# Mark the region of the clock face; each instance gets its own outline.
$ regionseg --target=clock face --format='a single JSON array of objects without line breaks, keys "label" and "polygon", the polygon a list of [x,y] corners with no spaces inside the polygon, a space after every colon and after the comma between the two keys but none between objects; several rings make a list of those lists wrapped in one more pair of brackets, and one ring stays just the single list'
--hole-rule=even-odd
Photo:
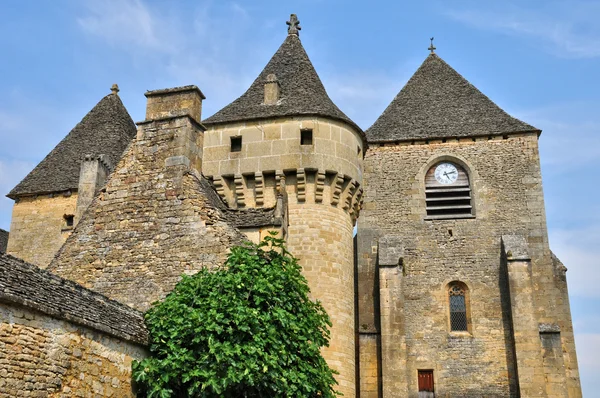
[{"label": "clock face", "polygon": [[458,171],[455,165],[448,163],[440,163],[436,168],[434,174],[435,178],[439,183],[444,184],[452,184],[457,180],[458,176]]}]

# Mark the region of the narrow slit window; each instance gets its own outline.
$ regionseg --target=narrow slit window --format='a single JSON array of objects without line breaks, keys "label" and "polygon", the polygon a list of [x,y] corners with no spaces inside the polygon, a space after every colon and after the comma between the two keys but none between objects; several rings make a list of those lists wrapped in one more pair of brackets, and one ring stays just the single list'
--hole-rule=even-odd
[{"label": "narrow slit window", "polygon": [[74,215],[64,215],[65,226],[68,227],[73,227],[74,223]]},{"label": "narrow slit window", "polygon": [[449,293],[450,321],[450,327],[451,331],[468,331],[467,307],[466,298],[466,289],[458,283],[454,283],[448,288]]},{"label": "narrow slit window", "polygon": [[444,161],[438,163],[429,169],[426,175],[425,180],[426,212],[428,219],[440,219],[469,218],[473,217],[473,210],[471,190],[469,179],[465,170],[460,166],[452,162]]},{"label": "narrow slit window", "polygon": [[301,145],[312,145],[313,143],[313,130],[311,129],[302,129],[301,132]]},{"label": "narrow slit window", "polygon": [[240,152],[242,148],[242,138],[241,136],[237,136],[235,137],[231,137],[231,152]]}]

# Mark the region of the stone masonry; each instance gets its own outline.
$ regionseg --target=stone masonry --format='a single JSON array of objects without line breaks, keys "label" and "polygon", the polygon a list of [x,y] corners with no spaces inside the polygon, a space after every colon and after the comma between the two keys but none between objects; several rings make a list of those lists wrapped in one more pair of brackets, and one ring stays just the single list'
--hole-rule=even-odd
[{"label": "stone masonry", "polygon": [[516,397],[580,398],[581,392],[564,264],[549,249],[538,145],[540,130],[507,114],[432,51],[370,129],[363,131],[331,101],[301,42],[298,17],[292,13],[285,40],[245,93],[207,119],[201,117],[203,94],[195,85],[148,91],[145,120],[135,126],[121,101],[116,85],[9,195],[15,202],[7,252],[47,270],[38,269],[11,256],[0,254],[0,396],[132,396],[130,361],[146,356],[147,337],[141,312],[167,295],[183,275],[223,264],[231,247],[248,239],[256,242],[272,231],[284,238],[291,253],[298,257],[314,298],[321,301],[332,321],[330,346],[322,350],[329,365],[339,372],[337,388],[348,398]]},{"label": "stone masonry", "polygon": [[8,255],[0,255],[0,397],[132,397],[131,376],[131,361],[146,356],[147,334],[141,313],[80,286]]},{"label": "stone masonry", "polygon": [[[359,326],[361,333],[361,351],[373,350],[372,334],[381,335],[384,396],[394,396],[393,391],[407,391],[408,396],[417,396],[416,375],[418,369],[434,369],[437,396],[497,397],[518,396],[578,397],[580,393],[570,318],[565,318],[564,288],[557,283],[564,279],[564,270],[554,266],[547,238],[536,133],[495,138],[467,139],[387,145],[371,145],[365,160],[365,200],[359,224]],[[475,219],[426,220],[424,186],[425,172],[439,160],[451,160],[464,166],[470,173]],[[564,369],[560,371],[564,378],[565,392],[546,391],[549,385],[546,381],[556,370],[542,364],[538,323],[559,325],[562,349],[565,353]],[[468,333],[448,331],[447,284],[455,280],[464,282],[469,289],[472,326]],[[505,234],[521,234],[530,254],[528,283],[521,277],[513,278],[513,265],[502,265],[501,237]],[[377,265],[383,271],[381,238],[391,234],[402,237],[393,244],[402,250],[396,255],[394,274],[375,279]],[[402,305],[395,312],[396,316],[387,322],[386,311],[389,300]],[[378,396],[370,386],[363,396]],[[394,349],[387,345],[385,336],[391,336]],[[388,386],[385,369],[393,372]],[[370,294],[375,288],[381,292],[379,297]],[[531,348],[520,348],[521,340]]]}]

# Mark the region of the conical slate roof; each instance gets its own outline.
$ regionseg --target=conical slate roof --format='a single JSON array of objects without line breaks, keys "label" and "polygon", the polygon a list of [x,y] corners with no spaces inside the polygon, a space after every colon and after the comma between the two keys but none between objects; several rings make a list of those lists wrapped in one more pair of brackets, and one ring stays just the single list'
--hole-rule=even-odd
[{"label": "conical slate roof", "polygon": [[[354,127],[360,134],[364,134],[360,128],[332,102],[304,49],[297,34],[289,34],[283,43],[257,78],[243,95],[210,117],[203,121],[206,126],[210,125],[231,122],[289,116],[309,115],[322,116],[344,121]],[[264,103],[264,85],[269,74],[274,74],[279,82],[280,86],[280,99],[277,104],[268,105]]]},{"label": "conical slate roof", "polygon": [[78,188],[81,162],[86,154],[95,155],[105,154],[108,158],[109,164],[116,165],[123,152],[136,133],[136,127],[125,107],[116,93],[112,93],[103,98],[36,167],[6,196],[14,199],[20,195],[36,194],[74,190]]},{"label": "conical slate roof", "polygon": [[539,132],[540,130],[509,115],[494,103],[439,57],[435,53],[431,53],[383,113],[366,132],[368,142],[379,142],[461,137],[469,137],[504,134],[531,131]]}]

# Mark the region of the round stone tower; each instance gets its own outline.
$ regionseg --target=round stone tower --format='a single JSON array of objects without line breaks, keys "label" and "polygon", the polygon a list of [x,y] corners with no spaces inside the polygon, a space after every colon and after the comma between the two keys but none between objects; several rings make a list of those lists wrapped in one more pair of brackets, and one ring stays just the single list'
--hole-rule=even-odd
[{"label": "round stone tower", "polygon": [[[333,104],[326,92],[298,37],[299,28],[296,16],[290,18],[287,38],[259,76],[242,96],[203,122],[207,127],[204,138],[202,173],[212,179],[218,193],[234,208],[258,208],[275,206],[279,190],[286,190],[288,203],[287,213],[288,225],[286,237],[288,248],[299,260],[310,286],[313,298],[321,300],[332,321],[330,347],[324,349],[324,356],[332,368],[338,371],[339,390],[347,397],[356,396],[355,363],[354,270],[353,229],[360,207],[362,192],[362,163],[366,142],[363,131]],[[267,232],[257,229],[245,229],[249,237],[257,240]]]}]

